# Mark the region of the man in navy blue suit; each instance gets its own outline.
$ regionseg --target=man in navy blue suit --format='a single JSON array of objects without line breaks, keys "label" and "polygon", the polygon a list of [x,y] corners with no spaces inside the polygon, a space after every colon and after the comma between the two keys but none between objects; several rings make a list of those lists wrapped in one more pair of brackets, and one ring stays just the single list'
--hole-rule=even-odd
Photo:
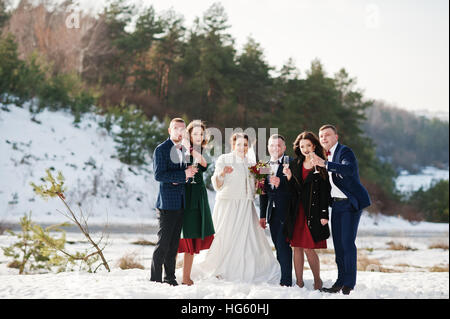
[{"label": "man in navy blue suit", "polygon": [[281,268],[281,278],[280,285],[285,286],[292,286],[292,250],[283,231],[287,206],[290,201],[290,196],[289,185],[287,179],[283,173],[283,161],[284,153],[286,149],[285,140],[283,136],[276,134],[270,137],[268,143],[268,149],[271,156],[270,164],[272,171],[276,172],[275,176],[267,177],[264,184],[264,194],[260,195],[260,226],[265,229],[267,223],[269,223],[271,236],[276,250],[277,258]]},{"label": "man in navy blue suit", "polygon": [[357,265],[357,249],[355,243],[357,232],[362,210],[370,205],[370,199],[367,191],[360,182],[357,160],[352,150],[346,146],[338,143],[338,136],[336,128],[332,125],[324,125],[319,130],[320,143],[327,152],[328,159],[324,160],[317,156],[314,157],[313,164],[326,168],[330,176],[332,207],[331,225],[333,241],[338,269],[338,278],[331,288],[323,288],[322,291],[332,293],[336,293],[342,290],[343,294],[348,294],[353,290],[356,283]]},{"label": "man in navy blue suit", "polygon": [[191,166],[187,166],[185,154],[186,150],[181,144],[186,125],[183,119],[179,118],[175,118],[171,122],[168,130],[170,137],[156,148],[153,155],[154,165],[154,174],[155,178],[160,184],[159,192],[156,205],[159,212],[159,222],[158,241],[155,247],[152,260],[150,281],[162,282],[162,267],[164,266],[165,275],[164,282],[174,286],[177,285],[175,274],[176,258],[181,232],[183,217],[183,212],[185,205],[185,189],[184,185],[188,179],[193,177],[198,170]]}]

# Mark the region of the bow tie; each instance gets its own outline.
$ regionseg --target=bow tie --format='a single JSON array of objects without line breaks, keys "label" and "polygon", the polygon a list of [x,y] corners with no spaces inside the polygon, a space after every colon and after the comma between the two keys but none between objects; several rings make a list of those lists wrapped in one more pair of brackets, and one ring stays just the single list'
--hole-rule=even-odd
[{"label": "bow tie", "polygon": [[270,165],[278,165],[281,163],[278,161],[270,161],[270,163],[269,161]]},{"label": "bow tie", "polygon": [[329,152],[328,150],[326,153],[327,156],[330,156],[331,154],[330,150]]},{"label": "bow tie", "polygon": [[182,145],[176,145],[176,149],[178,150],[182,150]]}]

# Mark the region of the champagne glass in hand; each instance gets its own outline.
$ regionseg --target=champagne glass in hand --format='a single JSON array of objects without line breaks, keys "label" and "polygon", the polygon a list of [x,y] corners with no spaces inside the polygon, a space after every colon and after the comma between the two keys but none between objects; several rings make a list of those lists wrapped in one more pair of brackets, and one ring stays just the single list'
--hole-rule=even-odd
[{"label": "champagne glass in hand", "polygon": [[[193,167],[197,169],[198,167],[198,162],[196,158],[194,156],[192,166]],[[198,184],[195,181],[195,174],[192,178],[191,184]]]},{"label": "champagne glass in hand", "polygon": [[[310,160],[313,161],[315,153],[316,152],[310,152]],[[316,174],[320,173],[319,172],[317,169],[316,165],[314,165],[314,172],[312,173]]]},{"label": "champagne glass in hand", "polygon": [[[289,157],[287,156],[283,156],[283,166],[285,169],[289,167]],[[286,176],[286,174],[283,175]]]},{"label": "champagne glass in hand", "polygon": [[271,183],[270,182],[273,176],[274,178],[276,175],[276,173],[272,168],[270,171],[270,175],[269,182],[271,186],[272,189],[274,189],[275,185]]}]

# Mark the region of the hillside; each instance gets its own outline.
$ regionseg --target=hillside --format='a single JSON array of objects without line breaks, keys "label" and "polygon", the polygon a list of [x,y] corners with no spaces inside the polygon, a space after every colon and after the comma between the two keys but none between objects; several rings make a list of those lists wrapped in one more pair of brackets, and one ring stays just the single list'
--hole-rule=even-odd
[{"label": "hillside", "polygon": [[376,155],[389,163],[399,172],[404,169],[410,172],[415,173],[428,166],[432,166],[443,169],[448,169],[449,163],[449,154],[448,150],[449,142],[449,124],[448,120],[432,117],[433,113],[416,114],[403,109],[390,106],[380,101],[376,101],[372,107],[366,110],[366,115],[367,119],[363,125],[364,130],[368,136],[372,139],[376,147]]},{"label": "hillside", "polygon": [[61,171],[65,177],[68,189],[66,196],[70,204],[75,208],[79,203],[84,212],[90,214],[90,223],[103,224],[108,220],[110,224],[155,224],[154,206],[158,187],[153,178],[152,167],[149,163],[139,168],[126,165],[115,158],[115,143],[105,130],[98,126],[95,115],[87,115],[76,128],[73,123],[73,117],[70,113],[44,111],[36,116],[36,120],[32,121],[28,109],[10,105],[0,111],[0,155],[0,200],[1,210],[0,221],[17,222],[23,214],[32,211],[35,220],[47,223],[66,220],[56,211],[64,209],[57,199],[46,202],[34,195],[30,182],[40,183],[40,178],[45,176],[45,170],[50,167],[54,172]]}]

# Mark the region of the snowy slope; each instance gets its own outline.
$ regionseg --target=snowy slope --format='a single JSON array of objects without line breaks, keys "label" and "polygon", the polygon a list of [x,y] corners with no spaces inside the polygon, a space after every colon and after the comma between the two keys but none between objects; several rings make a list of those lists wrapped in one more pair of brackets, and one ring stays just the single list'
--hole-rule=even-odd
[{"label": "snowy slope", "polygon": [[151,165],[144,166],[140,169],[123,164],[115,157],[115,141],[97,124],[98,116],[93,115],[83,119],[78,128],[73,125],[73,116],[64,112],[53,112],[45,111],[35,117],[40,123],[30,120],[31,116],[28,110],[9,105],[10,112],[0,111],[0,221],[16,223],[23,214],[32,211],[34,221],[49,223],[66,220],[56,211],[64,208],[58,199],[51,199],[46,202],[34,194],[30,182],[41,183],[40,178],[45,176],[46,168],[53,168],[55,173],[62,170],[69,191],[65,193],[70,205],[75,209],[80,203],[84,213],[90,214],[90,222],[94,224],[103,224],[108,219],[110,224],[121,223],[143,224],[154,222],[154,206],[158,186],[153,178]]}]

